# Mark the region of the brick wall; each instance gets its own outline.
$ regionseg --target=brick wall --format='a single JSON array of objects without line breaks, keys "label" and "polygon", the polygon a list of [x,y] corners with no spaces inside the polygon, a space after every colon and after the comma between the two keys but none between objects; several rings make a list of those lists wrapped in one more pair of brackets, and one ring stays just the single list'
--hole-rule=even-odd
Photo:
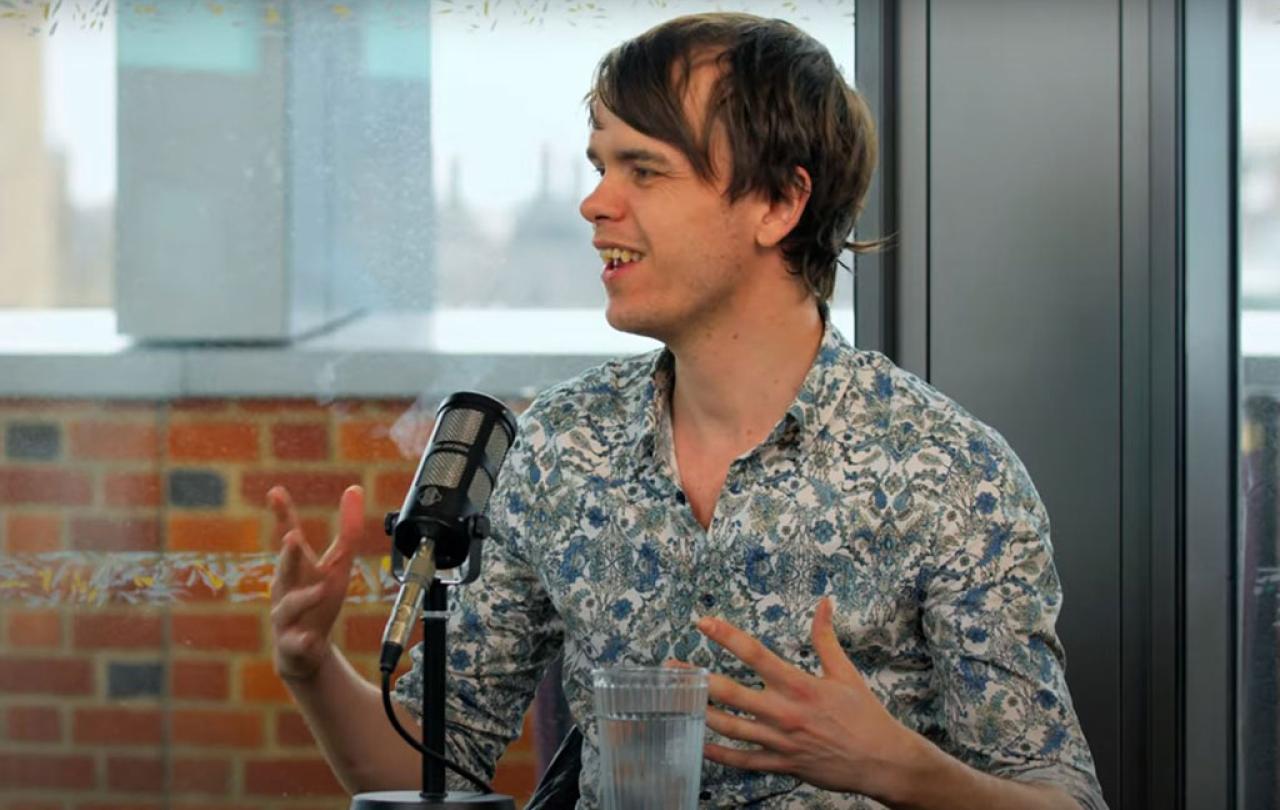
[{"label": "brick wall", "polygon": [[[430,419],[406,401],[343,401],[324,405],[298,400],[187,401],[148,403],[0,400],[0,784],[0,810],[87,810],[171,808],[209,810],[346,808],[348,803],[271,667],[267,591],[278,538],[264,504],[265,491],[276,482],[287,485],[296,499],[309,541],[319,549],[329,542],[340,492],[354,482],[367,488],[368,520],[349,597],[335,632],[337,643],[367,677],[376,673],[376,651],[394,583],[386,575],[388,543],[381,530],[382,514],[399,506],[430,430]],[[526,733],[502,758],[494,787],[524,800],[535,782],[535,760],[526,718]]]}]

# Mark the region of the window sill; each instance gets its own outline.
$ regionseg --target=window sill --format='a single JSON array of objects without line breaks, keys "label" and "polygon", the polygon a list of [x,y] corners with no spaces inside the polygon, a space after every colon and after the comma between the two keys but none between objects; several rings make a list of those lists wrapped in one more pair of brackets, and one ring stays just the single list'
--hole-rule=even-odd
[{"label": "window sill", "polygon": [[0,310],[0,397],[32,397],[154,400],[194,397],[306,397],[325,401],[348,397],[416,397],[472,388],[500,396],[526,397],[609,357],[648,351],[659,344],[609,329],[600,310],[444,310],[431,313],[375,312],[341,324],[328,331],[286,344],[143,344],[117,334],[114,311],[103,309],[76,310]]}]

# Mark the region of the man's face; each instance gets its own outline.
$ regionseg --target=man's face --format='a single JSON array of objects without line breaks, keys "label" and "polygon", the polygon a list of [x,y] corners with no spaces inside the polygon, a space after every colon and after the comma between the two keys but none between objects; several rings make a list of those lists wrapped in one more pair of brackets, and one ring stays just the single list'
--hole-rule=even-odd
[{"label": "man's face", "polygon": [[[598,103],[593,114],[598,125],[589,138],[588,157],[602,177],[596,187],[581,203],[580,212],[594,226],[594,245],[604,254],[602,279],[608,295],[607,320],[616,329],[652,337],[669,344],[700,328],[709,328],[720,318],[732,315],[735,302],[757,259],[752,218],[759,217],[759,203],[749,196],[731,206],[721,192],[728,182],[728,160],[722,136],[711,154],[718,179],[710,184],[695,173],[687,158],[676,147],[642,134]],[[695,71],[690,106],[702,103],[710,70]],[[616,250],[627,251],[618,258]]]}]

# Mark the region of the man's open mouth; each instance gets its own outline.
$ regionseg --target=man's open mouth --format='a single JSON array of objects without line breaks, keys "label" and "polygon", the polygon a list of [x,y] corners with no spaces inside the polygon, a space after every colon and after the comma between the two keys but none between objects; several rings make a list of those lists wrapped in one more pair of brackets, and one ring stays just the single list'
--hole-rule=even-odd
[{"label": "man's open mouth", "polygon": [[642,259],[644,254],[624,249],[614,248],[606,248],[598,251],[600,256],[605,263],[606,269],[617,269],[625,265],[633,263]]}]

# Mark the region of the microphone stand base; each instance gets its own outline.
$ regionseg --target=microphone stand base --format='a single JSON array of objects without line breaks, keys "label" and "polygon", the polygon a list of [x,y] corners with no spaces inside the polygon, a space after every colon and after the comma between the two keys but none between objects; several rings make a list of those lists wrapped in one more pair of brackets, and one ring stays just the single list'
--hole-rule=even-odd
[{"label": "microphone stand base", "polygon": [[349,810],[516,810],[512,797],[500,794],[452,791],[442,798],[430,799],[415,791],[382,791],[356,794],[353,798]]}]

